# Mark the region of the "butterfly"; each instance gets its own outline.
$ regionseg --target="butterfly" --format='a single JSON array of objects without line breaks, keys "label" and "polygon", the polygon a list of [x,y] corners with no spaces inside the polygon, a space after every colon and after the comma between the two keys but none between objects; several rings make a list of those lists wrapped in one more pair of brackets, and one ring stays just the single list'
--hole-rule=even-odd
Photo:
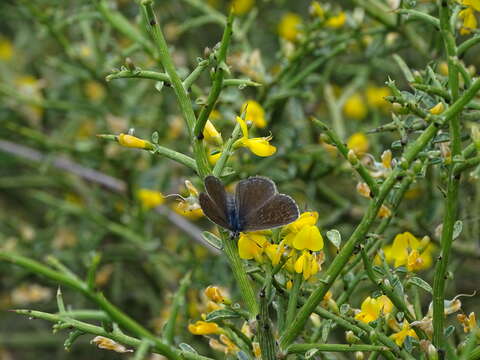
[{"label": "butterfly", "polygon": [[219,178],[210,175],[206,177],[204,182],[206,191],[199,194],[199,199],[200,205],[204,213],[211,221],[224,228],[230,230],[232,238],[237,237],[240,232],[264,230],[286,225],[296,220],[299,216],[299,210],[297,205],[293,199],[287,195],[278,193],[275,183],[271,180],[265,177],[255,176],[241,181],[237,184],[234,195],[227,193],[224,186]]}]

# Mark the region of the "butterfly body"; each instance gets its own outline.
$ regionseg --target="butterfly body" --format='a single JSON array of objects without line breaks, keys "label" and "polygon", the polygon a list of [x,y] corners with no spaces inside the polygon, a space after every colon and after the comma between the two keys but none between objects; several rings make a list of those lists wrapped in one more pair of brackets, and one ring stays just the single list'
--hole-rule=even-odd
[{"label": "butterfly body", "polygon": [[205,181],[206,193],[201,193],[199,198],[200,204],[205,215],[212,221],[218,225],[229,230],[232,233],[232,237],[236,237],[239,232],[263,230],[277,227],[285,225],[297,219],[299,215],[298,207],[292,198],[284,194],[279,194],[274,183],[268,178],[257,176],[240,181],[236,187],[234,195],[227,193],[221,181],[216,176],[206,176]]}]

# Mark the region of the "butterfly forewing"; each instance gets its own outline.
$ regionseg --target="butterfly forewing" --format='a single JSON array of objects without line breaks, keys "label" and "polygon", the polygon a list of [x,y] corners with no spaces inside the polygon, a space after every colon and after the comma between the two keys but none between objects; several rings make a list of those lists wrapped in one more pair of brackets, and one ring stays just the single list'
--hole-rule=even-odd
[{"label": "butterfly forewing", "polygon": [[254,212],[266,204],[277,192],[275,184],[270,179],[262,177],[256,176],[239,182],[236,187],[235,194],[235,200],[238,216],[241,221],[247,217],[250,213]]},{"label": "butterfly forewing", "polygon": [[211,221],[224,228],[229,229],[230,227],[226,217],[226,213],[222,212],[219,208],[210,197],[207,193],[200,193],[199,198],[199,202],[202,209],[204,213]]},{"label": "butterfly forewing", "polygon": [[243,220],[243,231],[255,231],[269,229],[285,225],[295,221],[299,216],[299,210],[297,205],[291,197],[283,194],[276,194],[261,207],[247,215]]}]

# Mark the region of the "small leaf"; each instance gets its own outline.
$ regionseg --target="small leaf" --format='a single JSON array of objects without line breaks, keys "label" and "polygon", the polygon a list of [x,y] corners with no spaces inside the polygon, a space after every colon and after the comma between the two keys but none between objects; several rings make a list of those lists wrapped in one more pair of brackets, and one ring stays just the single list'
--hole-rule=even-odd
[{"label": "small leaf", "polygon": [[409,353],[411,353],[413,348],[412,341],[412,337],[408,336],[407,336],[403,344],[404,349]]},{"label": "small leaf", "polygon": [[408,284],[412,284],[430,293],[434,292],[433,291],[431,286],[427,282],[422,279],[418,277],[413,277],[409,279]]},{"label": "small leaf", "polygon": [[309,359],[313,357],[319,350],[319,349],[314,348],[309,350],[305,353],[305,359]]},{"label": "small leaf", "polygon": [[453,232],[453,234],[452,239],[455,240],[461,233],[463,229],[463,222],[461,220],[457,220],[454,225]]},{"label": "small leaf", "polygon": [[322,343],[325,343],[327,339],[331,329],[332,323],[332,321],[330,320],[328,320],[323,323],[323,325],[321,339],[322,339]]},{"label": "small leaf", "polygon": [[341,305],[339,311],[340,309],[340,314],[344,315],[347,314],[347,313],[350,309],[350,305],[345,303]]},{"label": "small leaf", "polygon": [[447,327],[444,332],[445,336],[445,337],[449,337],[455,330],[455,327],[452,325],[451,325]]},{"label": "small leaf", "polygon": [[182,351],[191,353],[198,354],[196,350],[188,344],[186,343],[181,343],[180,342],[179,347]]},{"label": "small leaf", "polygon": [[212,312],[207,315],[205,321],[209,322],[221,320],[236,318],[238,318],[241,316],[236,312],[231,310],[225,309],[221,309]]},{"label": "small leaf", "polygon": [[164,85],[164,82],[162,81],[157,81],[155,84],[156,91],[157,89],[160,92],[162,89]]},{"label": "small leaf", "polygon": [[251,358],[245,353],[246,352],[240,351],[235,355],[237,355],[237,359],[240,360],[251,360]]},{"label": "small leaf", "polygon": [[207,231],[203,231],[202,234],[202,238],[212,246],[217,249],[219,250],[223,249],[223,244],[222,240],[212,233]]},{"label": "small leaf", "polygon": [[397,321],[401,323],[403,322],[405,314],[403,313],[405,312],[397,312],[396,315]]},{"label": "small leaf", "polygon": [[222,172],[221,177],[225,177],[228,176],[235,174],[235,170],[231,167],[224,167]]},{"label": "small leaf", "polygon": [[159,136],[158,132],[156,131],[152,134],[151,138],[153,143],[158,144]]},{"label": "small leaf", "polygon": [[327,231],[326,235],[330,242],[338,249],[340,248],[341,240],[341,235],[339,231],[335,229],[334,229]]}]

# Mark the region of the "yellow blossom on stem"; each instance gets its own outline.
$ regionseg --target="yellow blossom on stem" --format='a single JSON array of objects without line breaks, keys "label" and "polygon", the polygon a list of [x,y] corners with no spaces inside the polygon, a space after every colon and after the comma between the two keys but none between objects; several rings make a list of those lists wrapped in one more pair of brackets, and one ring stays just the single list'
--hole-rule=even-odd
[{"label": "yellow blossom on stem", "polygon": [[466,35],[470,34],[472,30],[476,29],[478,24],[474,10],[475,10],[473,7],[469,6],[467,8],[460,11],[458,15],[459,20],[460,19],[464,21],[460,30],[461,35]]},{"label": "yellow blossom on stem", "polygon": [[217,323],[215,323],[200,320],[192,324],[189,324],[188,327],[189,332],[195,335],[201,335],[218,334],[222,332],[222,330]]},{"label": "yellow blossom on stem", "polygon": [[241,106],[242,112],[246,112],[245,117],[245,121],[250,121],[258,128],[266,128],[265,112],[262,106],[257,102],[253,100],[248,100]]},{"label": "yellow blossom on stem", "polygon": [[248,128],[246,123],[244,120],[237,116],[236,120],[240,124],[243,136],[243,137],[235,142],[234,147],[239,146],[247,147],[251,151],[257,156],[266,157],[273,155],[276,151],[276,146],[270,145],[269,141],[273,138],[271,136],[267,137],[255,138],[248,138]]},{"label": "yellow blossom on stem", "polygon": [[234,14],[239,16],[248,13],[252,8],[255,4],[255,0],[232,0],[231,3],[231,7]]},{"label": "yellow blossom on stem", "polygon": [[286,248],[285,247],[283,243],[283,242],[279,244],[273,244],[267,243],[264,249],[265,249],[265,253],[270,260],[273,266],[274,265],[275,266],[280,262],[282,255]]},{"label": "yellow blossom on stem", "polygon": [[367,114],[367,108],[364,100],[359,93],[355,93],[349,97],[345,102],[343,106],[343,111],[346,116],[357,120],[361,120],[365,118]]},{"label": "yellow blossom on stem", "polygon": [[346,16],[345,12],[341,11],[338,15],[331,17],[326,21],[325,26],[331,28],[339,28],[343,26],[345,24],[346,20]]},{"label": "yellow blossom on stem", "polygon": [[308,227],[313,226],[317,223],[318,217],[318,212],[305,212],[300,215],[298,219],[290,224],[283,228],[282,232],[287,234],[286,235],[283,241],[289,246],[293,246],[293,243],[296,237],[302,229]]},{"label": "yellow blossom on stem", "polygon": [[165,202],[165,198],[163,194],[161,192],[149,189],[143,188],[138,190],[137,195],[137,196],[141,203],[143,208],[147,210],[154,208],[164,203]]},{"label": "yellow blossom on stem", "polygon": [[457,320],[463,325],[463,329],[465,333],[467,333],[473,330],[478,327],[477,326],[476,317],[474,312],[471,312],[468,317],[464,314],[458,314],[457,316]]},{"label": "yellow blossom on stem", "polygon": [[381,208],[380,208],[378,213],[377,216],[381,219],[386,218],[391,216],[391,211],[387,206],[382,204]]},{"label": "yellow blossom on stem", "polygon": [[369,198],[370,198],[371,194],[370,188],[368,186],[365,182],[361,182],[357,184],[356,189],[359,194],[364,197]]},{"label": "yellow blossom on stem", "polygon": [[298,250],[303,250],[318,251],[322,249],[324,245],[323,238],[317,226],[312,225],[310,226],[306,226],[301,229],[295,237],[292,243],[294,248]]},{"label": "yellow blossom on stem", "polygon": [[189,204],[188,202],[182,201],[176,204],[173,209],[177,213],[187,218],[192,220],[196,220],[200,218],[204,215],[202,210],[200,206],[197,204]]},{"label": "yellow blossom on stem", "polygon": [[442,113],[444,111],[445,107],[443,103],[441,102],[439,102],[429,110],[430,113],[434,115],[438,115]]},{"label": "yellow blossom on stem", "polygon": [[400,331],[396,333],[391,335],[390,338],[392,338],[398,346],[402,346],[407,336],[418,338],[414,330],[410,328],[410,324],[406,321],[404,321],[402,327]]},{"label": "yellow blossom on stem", "polygon": [[205,141],[210,144],[213,145],[219,146],[223,144],[223,140],[221,134],[215,127],[213,123],[209,120],[207,120],[207,121],[204,128],[203,133]]},{"label": "yellow blossom on stem", "polygon": [[114,351],[118,353],[126,353],[133,352],[133,350],[132,349],[128,349],[124,346],[123,345],[118,343],[111,339],[101,336],[97,336],[91,340],[91,343],[97,345],[98,348],[108,350]]},{"label": "yellow blossom on stem", "polygon": [[384,99],[392,93],[388,87],[379,87],[371,85],[366,87],[366,97],[368,105],[372,107],[379,108],[384,108],[390,106],[389,102]]},{"label": "yellow blossom on stem", "polygon": [[381,297],[375,298],[368,297],[362,302],[361,306],[361,310],[357,315],[356,313],[355,319],[361,321],[365,323],[369,323],[378,319],[381,315],[390,313],[393,309],[393,304],[387,296],[383,295]]},{"label": "yellow blossom on stem", "polygon": [[297,37],[301,32],[300,27],[302,23],[301,17],[297,14],[289,12],[289,13],[284,14],[278,25],[278,30],[279,36],[286,40],[291,41],[295,41]]},{"label": "yellow blossom on stem", "polygon": [[230,303],[229,299],[224,296],[221,292],[220,288],[219,287],[210,285],[204,291],[205,296],[211,300],[216,303]]},{"label": "yellow blossom on stem", "polygon": [[390,169],[391,168],[392,158],[392,154],[391,150],[387,150],[383,152],[381,156],[382,164],[386,169]]},{"label": "yellow blossom on stem", "polygon": [[394,267],[406,266],[408,271],[417,271],[429,268],[432,264],[432,253],[435,247],[427,241],[422,241],[422,242],[409,232],[404,232],[406,233],[397,234],[392,244],[383,248],[387,262],[394,264]]},{"label": "yellow blossom on stem", "polygon": [[321,19],[323,19],[325,15],[325,12],[321,5],[318,1],[313,1],[310,6],[309,9],[310,14]]},{"label": "yellow blossom on stem", "polygon": [[150,148],[150,146],[149,142],[131,135],[121,133],[118,137],[118,143],[123,146],[126,147],[144,149]]},{"label": "yellow blossom on stem", "polygon": [[6,38],[2,37],[0,37],[0,60],[4,61],[8,61],[13,58],[14,50],[11,41]]},{"label": "yellow blossom on stem", "polygon": [[355,152],[355,154],[359,155],[363,154],[367,152],[369,148],[369,142],[367,137],[364,133],[360,132],[359,132],[352,134],[347,140],[347,147]]},{"label": "yellow blossom on stem", "polygon": [[307,280],[314,275],[319,271],[319,267],[315,256],[311,253],[307,251],[303,251],[299,258],[295,261],[294,269],[296,273],[303,273],[303,279]]},{"label": "yellow blossom on stem", "polygon": [[208,154],[208,160],[211,165],[215,165],[220,158],[221,156],[221,152],[216,152],[212,154]]},{"label": "yellow blossom on stem", "polygon": [[258,262],[262,262],[262,255],[266,246],[268,241],[264,233],[260,232],[249,232],[247,233],[240,233],[238,242],[238,246],[239,254],[240,258],[247,260],[254,259]]}]

